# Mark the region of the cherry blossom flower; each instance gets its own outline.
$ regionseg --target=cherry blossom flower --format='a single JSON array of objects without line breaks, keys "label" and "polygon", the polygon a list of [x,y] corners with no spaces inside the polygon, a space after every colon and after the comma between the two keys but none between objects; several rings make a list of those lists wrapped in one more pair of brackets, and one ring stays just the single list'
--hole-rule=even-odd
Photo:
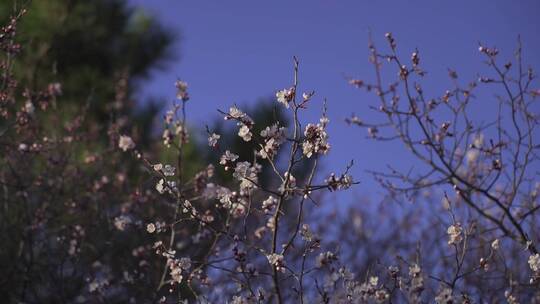
[{"label": "cherry blossom flower", "polygon": [[228,150],[226,150],[224,154],[221,156],[220,160],[220,164],[224,166],[226,171],[230,168],[232,168],[233,164],[238,158],[239,156],[233,153],[232,153]]},{"label": "cherry blossom flower", "polygon": [[276,97],[278,102],[282,104],[287,108],[289,108],[289,104],[292,100],[294,96],[294,88],[290,88],[288,89],[284,89],[277,92],[276,93]]},{"label": "cherry blossom flower", "polygon": [[228,116],[225,117],[226,121],[228,119],[241,119],[247,116],[247,114],[238,109],[236,106],[232,106],[229,110]]},{"label": "cherry blossom flower", "polygon": [[176,182],[172,181],[165,181],[164,179],[160,179],[156,185],[155,187],[157,191],[161,194],[165,193],[166,192],[171,193],[176,190]]},{"label": "cherry blossom flower", "polygon": [[508,290],[504,292],[506,293],[504,294],[508,304],[519,304],[519,302],[517,298]]},{"label": "cherry blossom flower", "polygon": [[267,199],[262,202],[262,207],[265,212],[265,213],[269,214],[274,208],[277,204],[278,200],[273,196],[269,196]]},{"label": "cherry blossom flower", "polygon": [[284,272],[285,272],[284,263],[284,259],[283,255],[275,253],[273,253],[266,256],[270,264],[271,265],[275,267],[277,271]]},{"label": "cherry blossom flower", "polygon": [[437,296],[435,298],[435,302],[438,304],[450,304],[455,303],[455,299],[453,297],[452,293],[452,289],[448,288],[442,288],[439,292]]},{"label": "cherry blossom flower", "polygon": [[448,244],[450,245],[455,244],[455,245],[459,244],[462,240],[462,228],[459,222],[454,224],[448,227],[447,232],[449,239]]},{"label": "cherry blossom flower", "polygon": [[208,137],[208,145],[213,148],[217,146],[218,140],[219,140],[221,136],[215,133],[212,133],[211,136]]},{"label": "cherry blossom flower", "polygon": [[329,251],[327,251],[319,254],[316,259],[315,262],[316,267],[320,268],[326,265],[328,265],[337,260],[337,258],[335,254]]},{"label": "cherry blossom flower", "polygon": [[327,143],[328,136],[324,128],[324,125],[319,123],[318,125],[310,124],[307,125],[304,132],[305,138],[302,145],[303,153],[306,157],[310,158],[314,153],[326,154],[330,148],[328,141]]},{"label": "cherry blossom flower", "polygon": [[536,273],[536,272],[540,272],[540,254],[536,253],[538,254],[536,254],[529,256],[528,261],[529,266],[532,271]]},{"label": "cherry blossom flower", "polygon": [[259,155],[264,159],[269,158],[271,159],[277,152],[282,143],[285,141],[285,127],[280,127],[276,124],[271,126],[266,128],[260,132],[260,136],[264,138],[265,142],[260,151],[259,150]]},{"label": "cherry blossom flower", "polygon": [[500,242],[499,239],[495,239],[491,244],[491,248],[496,251],[497,250],[498,250],[500,246]]},{"label": "cherry blossom flower", "polygon": [[409,275],[412,279],[411,282],[411,287],[413,291],[419,291],[423,289],[424,284],[423,278],[421,272],[422,271],[418,264],[413,264],[413,265],[409,267]]},{"label": "cherry blossom flower", "polygon": [[158,183],[157,183],[155,188],[156,188],[157,191],[161,194],[163,194],[165,192],[164,179],[160,179]]},{"label": "cherry blossom flower", "polygon": [[187,91],[188,85],[186,82],[179,80],[178,79],[175,83],[175,87],[177,88],[177,93],[176,95],[177,99],[181,100],[184,102],[188,101],[189,99],[189,95]]},{"label": "cherry blossom flower", "polygon": [[124,231],[129,224],[131,224],[132,221],[130,217],[123,215],[119,216],[114,219],[114,225],[116,228],[117,229],[121,231]]},{"label": "cherry blossom flower", "polygon": [[[281,192],[283,192],[296,188],[296,179],[293,175],[288,172],[285,172],[284,177],[285,179],[278,190]],[[287,179],[288,177],[288,184],[286,189],[285,187],[285,182]]]},{"label": "cherry blossom flower", "polygon": [[168,164],[163,167],[162,171],[165,176],[174,176],[175,174],[175,167],[168,165]]},{"label": "cherry blossom flower", "polygon": [[35,107],[31,101],[27,101],[24,106],[24,111],[29,114],[33,114],[35,110]]},{"label": "cherry blossom flower", "polygon": [[235,170],[232,176],[241,182],[240,186],[240,190],[243,192],[256,188],[257,178],[257,173],[260,171],[261,167],[258,163],[253,166],[252,167],[250,162],[240,162],[236,164]]},{"label": "cherry blossom flower", "polygon": [[125,152],[134,148],[135,146],[135,144],[131,137],[125,135],[121,135],[119,139],[118,146],[119,148]]},{"label": "cherry blossom flower", "polygon": [[332,191],[338,190],[347,189],[352,185],[353,181],[352,177],[348,174],[342,174],[338,179],[333,172],[331,174],[326,180],[325,178],[325,183],[327,184],[329,189]]},{"label": "cherry blossom flower", "polygon": [[238,134],[243,140],[247,142],[251,141],[252,137],[252,135],[251,131],[249,127],[245,125],[242,125],[239,130]]},{"label": "cherry blossom flower", "polygon": [[164,120],[166,125],[172,124],[172,123],[174,119],[174,111],[170,110],[168,110],[165,115]]},{"label": "cherry blossom flower", "polygon": [[147,224],[147,225],[146,229],[148,233],[154,233],[156,231],[156,227],[154,223],[151,223]]}]

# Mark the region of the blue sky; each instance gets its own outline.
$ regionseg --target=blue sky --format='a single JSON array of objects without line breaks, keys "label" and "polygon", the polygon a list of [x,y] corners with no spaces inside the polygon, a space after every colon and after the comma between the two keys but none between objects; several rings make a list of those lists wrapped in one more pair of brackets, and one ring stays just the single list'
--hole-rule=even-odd
[{"label": "blue sky", "polygon": [[[358,194],[373,194],[377,191],[365,169],[382,169],[389,163],[406,167],[413,164],[404,150],[395,145],[377,143],[365,139],[365,131],[348,127],[343,120],[354,112],[367,120],[372,115],[367,106],[376,104],[375,96],[364,93],[348,85],[344,77],[351,76],[368,80],[373,79],[373,67],[368,63],[367,37],[370,29],[378,45],[385,46],[384,32],[393,32],[404,58],[408,59],[415,48],[420,50],[422,65],[429,73],[424,86],[428,92],[441,95],[450,83],[447,76],[447,68],[456,69],[463,81],[476,79],[478,72],[487,71],[478,50],[478,42],[498,47],[504,56],[510,56],[515,48],[517,36],[521,35],[525,51],[525,61],[535,68],[540,68],[540,17],[540,1],[481,0],[424,1],[227,1],[129,0],[131,4],[144,8],[146,12],[159,18],[165,26],[179,33],[182,38],[172,51],[179,57],[163,71],[156,71],[149,82],[139,89],[146,95],[169,98],[174,96],[173,82],[179,77],[189,82],[191,99],[188,113],[192,124],[203,126],[217,117],[216,108],[227,109],[230,104],[254,103],[260,97],[273,96],[276,90],[290,86],[292,79],[292,55],[300,58],[300,86],[303,91],[315,90],[317,98],[304,118],[304,122],[314,121],[319,118],[322,98],[327,98],[331,122],[329,130],[332,149],[325,164],[326,170],[343,168],[350,159],[354,159],[356,164],[353,173],[363,184],[353,191]],[[488,114],[492,111],[489,94],[479,101],[478,107]]]}]

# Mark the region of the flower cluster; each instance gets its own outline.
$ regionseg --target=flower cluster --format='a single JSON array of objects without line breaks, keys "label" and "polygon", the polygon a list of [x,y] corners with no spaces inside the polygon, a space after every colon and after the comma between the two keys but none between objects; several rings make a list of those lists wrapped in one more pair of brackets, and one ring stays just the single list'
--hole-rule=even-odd
[{"label": "flower cluster", "polygon": [[257,176],[261,169],[262,168],[260,164],[256,164],[252,165],[251,163],[247,162],[237,162],[233,175],[233,177],[240,181],[240,194],[246,193],[255,188],[257,188],[258,179]]},{"label": "flower cluster", "polygon": [[449,226],[447,230],[448,238],[449,236],[448,244],[451,245],[458,245],[462,240],[463,239],[462,234],[462,230],[463,230],[460,224],[461,223],[453,223],[455,224]]},{"label": "flower cluster", "polygon": [[235,163],[239,156],[233,153],[232,153],[228,150],[226,150],[224,154],[221,156],[220,160],[220,164],[224,166],[224,168],[226,171],[234,167],[234,163]]},{"label": "flower cluster", "polygon": [[273,196],[269,196],[267,199],[262,202],[262,209],[263,209],[265,213],[270,214],[278,203],[278,199]]},{"label": "flower cluster", "polygon": [[353,177],[348,174],[342,174],[338,179],[334,173],[331,173],[330,175],[325,181],[330,191],[341,190],[348,189],[353,183],[353,179],[351,178]]},{"label": "flower cluster", "polygon": [[181,101],[185,102],[189,100],[189,95],[187,91],[188,86],[186,82],[179,80],[178,79],[175,83],[175,86],[177,90],[177,94],[176,95],[177,99],[181,100]]},{"label": "flower cluster", "polygon": [[229,113],[223,118],[226,120],[233,120],[237,121],[237,125],[240,127],[238,132],[238,136],[240,136],[243,140],[247,142],[251,141],[253,135],[251,131],[254,125],[253,120],[247,114],[243,112],[235,106],[229,108]]},{"label": "flower cluster", "polygon": [[411,278],[411,282],[410,287],[411,285],[411,291],[416,293],[422,291],[424,288],[424,280],[422,274],[422,270],[418,264],[413,264],[413,265],[409,267],[409,275]]},{"label": "flower cluster", "polygon": [[386,289],[379,285],[379,278],[375,276],[371,276],[368,281],[362,284],[357,288],[356,292],[362,300],[366,301],[373,300],[377,303],[382,303],[388,299],[389,295]]},{"label": "flower cluster", "polygon": [[285,268],[284,259],[283,255],[275,253],[274,253],[267,255],[268,263],[274,267],[275,267],[276,271],[281,272],[285,272]]},{"label": "flower cluster", "polygon": [[157,222],[153,223],[149,223],[146,225],[146,229],[148,233],[153,233],[157,232],[157,233],[161,232],[165,230],[167,226],[164,222]]},{"label": "flower cluster", "polygon": [[337,260],[337,258],[335,254],[332,252],[328,251],[319,254],[316,259],[315,262],[316,267],[320,268],[326,265],[328,265]]},{"label": "flower cluster", "polygon": [[452,294],[452,289],[444,287],[443,289],[442,287],[438,294],[435,298],[435,302],[438,304],[451,304],[455,303],[456,300],[454,298]]},{"label": "flower cluster", "polygon": [[157,172],[159,172],[165,176],[167,177],[174,176],[175,174],[176,168],[171,165],[167,164],[164,166],[160,163],[153,165],[153,169]]},{"label": "flower cluster", "polygon": [[264,142],[258,154],[264,159],[268,158],[271,159],[277,154],[279,148],[285,140],[285,128],[281,127],[277,124],[273,124],[275,125],[270,126],[260,132],[260,136],[263,138]]},{"label": "flower cluster", "polygon": [[160,194],[167,193],[173,194],[173,193],[177,191],[176,181],[167,181],[163,178],[159,180],[155,187],[155,188]]},{"label": "flower cluster", "polygon": [[169,256],[167,262],[172,280],[171,285],[174,283],[180,284],[182,282],[183,278],[183,273],[191,268],[191,262],[190,258],[185,257],[178,259],[170,257]]},{"label": "flower cluster", "polygon": [[304,135],[305,137],[302,144],[303,153],[306,157],[310,158],[314,154],[325,154],[329,151],[330,147],[328,140],[328,136],[325,129],[328,120],[321,118],[321,123],[316,124],[308,124],[305,128]]}]

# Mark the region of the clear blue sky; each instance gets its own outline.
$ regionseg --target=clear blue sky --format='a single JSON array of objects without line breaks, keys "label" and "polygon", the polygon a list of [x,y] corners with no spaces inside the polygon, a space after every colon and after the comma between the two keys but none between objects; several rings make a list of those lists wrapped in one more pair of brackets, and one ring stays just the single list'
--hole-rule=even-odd
[{"label": "clear blue sky", "polygon": [[[448,84],[447,68],[456,69],[463,81],[475,79],[478,72],[485,71],[478,49],[478,41],[502,49],[502,55],[510,55],[515,48],[517,37],[520,33],[524,44],[526,62],[540,70],[540,0],[524,0],[380,1],[314,1],[232,1],[129,0],[132,4],[145,8],[146,12],[159,18],[164,25],[180,33],[182,40],[174,49],[180,60],[170,64],[166,71],[159,71],[140,89],[147,95],[170,98],[174,96],[173,82],[178,76],[190,84],[191,103],[189,109],[190,121],[204,126],[217,116],[216,108],[227,109],[229,105],[255,102],[258,98],[273,95],[276,90],[289,86],[292,80],[292,55],[298,56],[301,63],[300,81],[302,90],[315,90],[318,97],[304,121],[317,120],[323,96],[328,99],[332,150],[327,159],[326,168],[343,168],[349,159],[354,159],[357,165],[353,172],[363,183],[354,192],[373,195],[373,183],[363,170],[383,168],[388,163],[410,166],[410,158],[399,156],[407,153],[390,145],[383,145],[364,139],[365,133],[347,126],[342,120],[354,112],[363,117],[371,114],[367,106],[375,103],[375,97],[361,92],[347,84],[344,75],[367,79],[373,79],[373,70],[367,59],[367,33],[370,28],[379,45],[386,46],[383,33],[392,31],[406,59],[415,48],[419,48],[424,68],[430,73],[428,83],[430,92],[441,94]],[[487,99],[479,101],[488,111],[491,107]]]}]

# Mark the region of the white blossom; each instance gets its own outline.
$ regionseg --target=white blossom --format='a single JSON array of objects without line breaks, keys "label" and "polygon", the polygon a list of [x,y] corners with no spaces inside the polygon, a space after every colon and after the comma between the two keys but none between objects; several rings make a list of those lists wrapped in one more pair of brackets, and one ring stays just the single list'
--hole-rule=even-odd
[{"label": "white blossom", "polygon": [[413,265],[409,267],[409,275],[412,279],[411,280],[411,287],[413,291],[418,291],[422,290],[424,285],[423,283],[423,279],[420,266],[417,264],[413,264]]},{"label": "white blossom", "polygon": [[475,135],[473,142],[474,147],[478,149],[482,148],[484,141],[484,135],[480,133]]},{"label": "white blossom", "polygon": [[180,122],[176,122],[174,128],[174,134],[177,135],[181,135],[182,141],[183,143],[187,143],[189,138],[189,136],[188,131],[186,126]]},{"label": "white blossom", "polygon": [[300,231],[300,235],[301,235],[304,241],[309,242],[313,241],[315,239],[315,235],[312,232],[308,224],[303,224]]},{"label": "white blossom", "polygon": [[124,231],[128,225],[132,222],[130,217],[123,215],[119,216],[114,219],[114,225],[116,228],[117,229],[121,231]]},{"label": "white blossom", "polygon": [[125,135],[121,135],[119,139],[118,145],[120,149],[121,149],[125,152],[134,148],[135,146],[135,144],[131,137]]},{"label": "white blossom", "polygon": [[329,251],[321,253],[316,257],[315,263],[316,267],[320,268],[325,265],[327,265],[331,263],[336,260],[337,260],[337,258],[335,254]]},{"label": "white blossom", "polygon": [[375,127],[370,127],[367,129],[368,133],[368,136],[371,138],[376,138],[379,131],[377,127],[373,126]]},{"label": "white blossom", "polygon": [[284,259],[283,255],[275,253],[273,253],[266,256],[270,264],[271,265],[275,267],[277,271],[283,272],[285,271],[284,264]]},{"label": "white blossom", "polygon": [[294,88],[290,88],[288,89],[284,89],[277,92],[276,93],[276,97],[278,102],[282,104],[287,108],[289,108],[289,104],[294,96]]},{"label": "white blossom", "polygon": [[277,154],[278,149],[285,140],[285,127],[280,127],[276,124],[268,127],[260,132],[260,136],[264,138],[265,142],[260,151],[259,150],[259,155],[264,159],[269,158],[273,158],[273,156]]},{"label": "white blossom", "polygon": [[173,281],[179,284],[182,282],[183,278],[182,272],[182,268],[178,266],[178,265],[173,259],[169,264],[170,275]]},{"label": "white blossom", "polygon": [[331,191],[346,189],[347,189],[352,185],[353,181],[352,177],[348,174],[342,174],[338,179],[333,172],[331,174],[325,181]]},{"label": "white blossom", "polygon": [[216,147],[217,143],[221,136],[215,133],[212,133],[208,138],[208,145],[211,147]]},{"label": "white blossom", "polygon": [[173,190],[176,190],[176,182],[172,181],[165,181],[164,179],[160,179],[156,185],[156,190],[161,194],[165,193],[166,192],[172,193]]},{"label": "white blossom", "polygon": [[491,244],[491,248],[496,251],[497,250],[498,250],[500,246],[500,242],[499,239],[495,239]]},{"label": "white blossom", "polygon": [[170,110],[168,111],[167,111],[164,117],[164,120],[166,124],[171,124],[173,122],[174,116],[174,111]]},{"label": "white blossom", "polygon": [[168,165],[168,164],[163,167],[162,171],[165,176],[174,176],[175,174],[175,167]]},{"label": "white blossom", "polygon": [[153,169],[158,172],[162,170],[163,169],[163,165],[160,163],[155,164],[153,165]]},{"label": "white blossom", "polygon": [[177,93],[176,95],[177,99],[181,100],[184,102],[188,101],[189,99],[189,95],[187,91],[188,85],[186,82],[179,80],[178,79],[175,83],[175,87],[177,88]]},{"label": "white blossom", "polygon": [[459,222],[454,224],[448,227],[447,232],[447,233],[449,237],[448,244],[450,245],[455,244],[455,245],[459,244],[462,240],[462,228]]},{"label": "white blossom", "polygon": [[322,127],[326,127],[330,121],[328,117],[325,115],[323,115],[319,120]]},{"label": "white blossom", "polygon": [[515,296],[508,290],[504,292],[506,293],[504,294],[508,304],[519,304],[519,302]]},{"label": "white blossom", "polygon": [[390,296],[386,290],[384,289],[379,289],[375,292],[375,296],[374,297],[377,302],[377,303],[381,303],[386,302],[386,301]]},{"label": "white blossom", "polygon": [[311,99],[311,98],[314,94],[314,92],[304,92],[302,95],[303,101],[307,101]]},{"label": "white blossom", "polygon": [[379,278],[375,276],[373,276],[369,278],[369,284],[375,287],[379,285],[378,284]]},{"label": "white blossom", "polygon": [[155,187],[157,191],[161,194],[163,194],[165,192],[164,179],[160,179],[156,185],[156,187]]},{"label": "white blossom", "polygon": [[232,167],[233,163],[237,160],[239,156],[233,153],[232,153],[228,150],[226,150],[224,154],[221,156],[220,160],[220,164],[224,166],[225,168],[225,170],[227,170]]},{"label": "white blossom", "polygon": [[31,101],[27,101],[24,106],[24,108],[25,112],[29,114],[33,114],[35,110],[35,107]]},{"label": "white blossom", "polygon": [[438,295],[435,298],[435,302],[438,304],[450,304],[455,303],[455,299],[453,298],[452,291],[450,288],[443,288],[439,291]]},{"label": "white blossom", "polygon": [[232,205],[234,197],[236,196],[236,193],[224,187],[218,187],[216,190],[216,196],[223,205],[228,208]]},{"label": "white blossom", "polygon": [[475,149],[471,149],[467,151],[466,156],[467,160],[467,164],[470,166],[474,164],[477,161],[480,154],[479,150]]},{"label": "white blossom", "polygon": [[241,191],[247,191],[256,188],[256,184],[258,180],[257,175],[260,169],[260,165],[256,164],[252,167],[250,162],[237,162],[233,176],[235,178],[241,182],[240,187]]},{"label": "white blossom", "polygon": [[265,213],[269,214],[274,208],[276,205],[278,201],[274,196],[269,196],[267,199],[262,202],[262,207],[265,212]]},{"label": "white blossom", "polygon": [[172,134],[168,128],[164,130],[162,135],[163,143],[165,146],[169,148],[171,146],[173,138],[174,138],[173,134]]},{"label": "white blossom", "polygon": [[532,271],[536,273],[536,272],[540,272],[540,254],[536,253],[537,254],[531,255],[529,256],[528,261],[529,266]]},{"label": "white blossom", "polygon": [[100,290],[106,287],[109,283],[107,279],[103,278],[96,278],[90,282],[88,286],[89,290],[90,293],[95,292]]},{"label": "white blossom", "polygon": [[247,142],[251,141],[252,137],[252,135],[251,131],[249,127],[243,124],[242,125],[239,130],[238,134],[243,140]]},{"label": "white blossom", "polygon": [[236,119],[240,119],[246,117],[247,114],[238,109],[236,106],[232,106],[234,107],[230,107],[228,115],[226,118],[227,119],[232,119],[230,118]]},{"label": "white blossom", "polygon": [[331,147],[327,141],[328,137],[323,125],[319,123],[318,125],[310,124],[307,125],[304,132],[305,138],[302,145],[303,153],[306,157],[310,158],[314,153],[326,154]]},{"label": "white blossom", "polygon": [[148,233],[154,233],[156,230],[156,225],[154,223],[151,223],[147,224],[147,225],[146,229]]},{"label": "white blossom", "polygon": [[[281,192],[285,192],[286,190],[290,190],[296,188],[296,178],[291,174],[288,173],[290,172],[285,172],[284,177],[284,181],[279,188],[280,193]],[[285,183],[287,180],[288,178],[288,183],[286,189],[285,187]]]}]

